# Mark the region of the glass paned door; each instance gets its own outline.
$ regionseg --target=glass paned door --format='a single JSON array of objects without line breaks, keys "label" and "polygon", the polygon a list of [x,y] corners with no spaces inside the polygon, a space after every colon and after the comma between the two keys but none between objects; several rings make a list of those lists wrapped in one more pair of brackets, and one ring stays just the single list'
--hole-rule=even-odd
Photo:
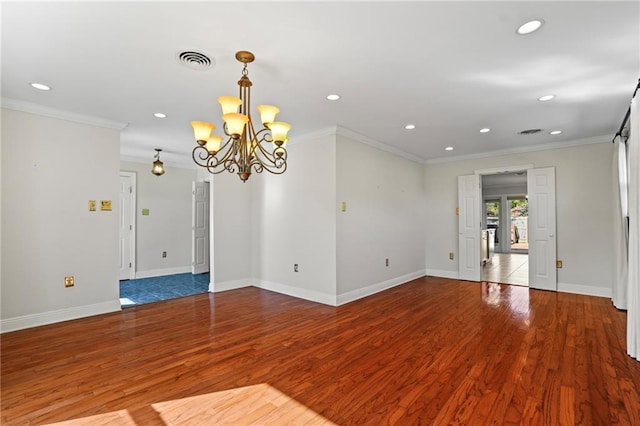
[{"label": "glass paned door", "polygon": [[528,251],[528,201],[526,197],[509,197],[508,200],[510,208],[510,222],[511,226],[510,237],[510,244],[511,251],[522,252]]},{"label": "glass paned door", "polygon": [[500,252],[500,207],[501,203],[499,199],[493,200],[485,200],[484,204],[485,218],[485,229],[494,229],[494,242],[495,242],[494,246],[496,251]]}]

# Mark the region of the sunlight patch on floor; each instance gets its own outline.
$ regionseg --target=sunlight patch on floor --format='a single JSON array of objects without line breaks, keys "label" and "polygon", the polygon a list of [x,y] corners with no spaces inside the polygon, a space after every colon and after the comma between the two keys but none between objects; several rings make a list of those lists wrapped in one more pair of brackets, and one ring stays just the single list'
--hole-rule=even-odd
[{"label": "sunlight patch on floor", "polygon": [[124,410],[57,423],[55,425],[77,426],[82,425],[112,425],[133,426],[147,423],[173,425],[202,425],[206,424],[225,425],[299,425],[297,424],[334,426],[336,425],[307,407],[267,384],[263,383],[244,387],[152,404],[144,409],[135,410],[131,412]]}]

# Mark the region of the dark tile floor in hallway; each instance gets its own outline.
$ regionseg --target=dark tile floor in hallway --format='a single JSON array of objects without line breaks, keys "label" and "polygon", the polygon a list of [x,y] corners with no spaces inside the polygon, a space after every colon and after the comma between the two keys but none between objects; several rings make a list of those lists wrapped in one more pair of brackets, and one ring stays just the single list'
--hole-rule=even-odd
[{"label": "dark tile floor in hallway", "polygon": [[120,281],[120,301],[122,307],[130,306],[170,299],[182,297],[195,294],[207,292],[209,287],[210,277],[209,273],[200,274],[194,275],[190,273],[172,275],[128,280]]}]

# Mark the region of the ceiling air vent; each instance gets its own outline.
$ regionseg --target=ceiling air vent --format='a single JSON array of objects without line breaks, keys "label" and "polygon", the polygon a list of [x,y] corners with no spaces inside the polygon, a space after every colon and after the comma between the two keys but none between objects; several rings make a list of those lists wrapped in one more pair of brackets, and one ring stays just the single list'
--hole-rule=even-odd
[{"label": "ceiling air vent", "polygon": [[213,60],[203,53],[193,50],[178,52],[176,56],[178,62],[190,69],[197,70],[205,70],[209,68],[215,64]]},{"label": "ceiling air vent", "polygon": [[529,135],[538,133],[542,131],[541,129],[528,129],[526,130],[525,130],[518,132],[518,134],[523,135]]}]

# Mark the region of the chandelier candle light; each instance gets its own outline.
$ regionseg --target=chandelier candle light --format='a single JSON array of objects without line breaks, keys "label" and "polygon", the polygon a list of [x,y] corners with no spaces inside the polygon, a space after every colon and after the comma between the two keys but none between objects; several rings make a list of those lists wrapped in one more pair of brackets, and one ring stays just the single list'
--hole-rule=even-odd
[{"label": "chandelier candle light", "polygon": [[251,83],[248,76],[247,64],[253,62],[255,58],[251,52],[241,51],[234,55],[238,61],[244,64],[242,76],[238,82],[239,90],[239,97],[231,96],[221,96],[217,99],[222,108],[223,130],[228,139],[222,145],[223,137],[211,134],[216,126],[207,122],[195,121],[191,122],[197,144],[193,151],[193,158],[196,164],[207,169],[211,174],[217,174],[223,171],[236,172],[244,183],[253,171],[260,173],[264,170],[274,174],[282,174],[286,170],[287,153],[286,148],[287,134],[291,127],[288,123],[275,121],[275,117],[280,109],[271,105],[258,105],[257,109],[260,114],[263,127],[256,133],[250,113]]}]

